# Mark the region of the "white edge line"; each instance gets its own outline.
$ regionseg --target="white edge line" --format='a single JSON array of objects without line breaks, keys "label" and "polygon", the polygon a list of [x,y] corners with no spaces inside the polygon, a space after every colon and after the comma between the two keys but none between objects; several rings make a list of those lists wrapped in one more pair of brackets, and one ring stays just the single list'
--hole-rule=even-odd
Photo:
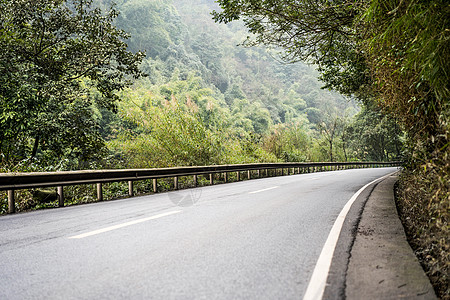
[{"label": "white edge line", "polygon": [[280,186],[276,186],[272,187],[264,189],[251,192],[249,192],[249,194],[253,194],[262,192],[278,188]]},{"label": "white edge line", "polygon": [[74,236],[68,237],[70,239],[79,239],[99,234],[114,230],[133,225],[151,220],[157,219],[163,217],[182,212],[181,210],[175,210],[177,211],[173,211],[160,214],[145,218],[132,221],[100,229],[82,234]]},{"label": "white edge line", "polygon": [[341,211],[334,224],[325,243],[315,267],[304,296],[302,300],[317,300],[322,299],[326,284],[331,263],[336,246],[345,218],[353,203],[357,198],[367,187],[376,182],[379,181],[397,172],[393,172],[372,181],[364,186],[353,195]]}]

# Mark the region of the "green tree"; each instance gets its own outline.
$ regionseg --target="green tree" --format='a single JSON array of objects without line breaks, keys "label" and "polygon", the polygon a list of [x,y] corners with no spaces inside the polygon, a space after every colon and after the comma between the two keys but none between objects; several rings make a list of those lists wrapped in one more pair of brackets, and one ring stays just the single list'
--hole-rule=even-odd
[{"label": "green tree", "polygon": [[402,157],[402,142],[401,140],[402,132],[395,119],[378,111],[364,107],[354,118],[351,123],[347,125],[344,131],[344,135],[348,136],[349,146],[353,151],[352,155],[359,160],[368,161],[385,161],[400,160]]},{"label": "green tree", "polygon": [[314,159],[311,155],[309,149],[311,146],[311,140],[307,130],[305,124],[295,123],[290,124],[278,124],[272,127],[272,130],[266,135],[264,137],[262,145],[265,150],[275,155],[279,159],[286,162],[295,162],[310,161]]},{"label": "green tree", "polygon": [[253,35],[245,40],[243,44],[248,46],[263,45],[281,50],[280,55],[282,59],[289,62],[302,61],[310,61],[317,65],[322,74],[321,79],[325,81],[326,87],[333,88],[347,95],[352,94],[363,95],[361,89],[371,82],[370,75],[367,68],[363,53],[357,45],[360,37],[360,30],[355,29],[354,24],[360,13],[361,3],[355,2],[318,0],[310,1],[299,1],[287,0],[283,1],[271,0],[217,0],[222,9],[220,12],[214,11],[213,15],[216,22],[228,23],[235,20],[241,19]]},{"label": "green tree", "polygon": [[[66,152],[74,154],[82,160],[88,159],[101,148],[102,141],[97,131],[92,109],[94,105],[114,110],[118,99],[115,92],[122,89],[131,83],[130,79],[141,76],[138,66],[143,57],[143,53],[132,54],[126,50],[127,46],[124,41],[128,36],[125,32],[116,28],[113,23],[119,12],[113,8],[105,12],[92,6],[92,0],[47,0],[31,1],[8,0],[0,2],[0,66],[0,150],[4,159],[13,160],[36,156],[39,150],[53,152],[59,156]],[[91,92],[96,94],[95,100]]]},{"label": "green tree", "polygon": [[319,143],[322,147],[328,158],[331,162],[335,161],[336,157],[335,153],[336,151],[336,144],[342,131],[343,131],[342,120],[336,113],[332,115],[328,115],[324,118],[322,118],[322,121],[317,125],[320,135]]}]

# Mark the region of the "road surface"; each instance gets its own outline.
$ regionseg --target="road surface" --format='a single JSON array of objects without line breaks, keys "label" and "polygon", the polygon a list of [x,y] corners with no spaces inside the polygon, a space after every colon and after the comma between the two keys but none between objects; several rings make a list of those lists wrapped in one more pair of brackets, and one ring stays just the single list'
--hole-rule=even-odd
[{"label": "road surface", "polygon": [[301,299],[305,293],[317,261],[337,216],[348,201],[361,187],[379,177],[394,172],[396,168],[347,170],[266,178],[105,202],[0,217],[0,299],[259,299]]}]

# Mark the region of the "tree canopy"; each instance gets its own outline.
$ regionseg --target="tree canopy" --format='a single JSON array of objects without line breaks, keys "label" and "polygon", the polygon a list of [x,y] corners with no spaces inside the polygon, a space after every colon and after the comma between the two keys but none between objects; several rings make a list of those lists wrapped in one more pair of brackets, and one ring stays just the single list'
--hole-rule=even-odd
[{"label": "tree canopy", "polygon": [[370,76],[366,71],[366,67],[361,50],[356,45],[362,32],[353,26],[357,21],[362,3],[357,2],[316,0],[312,1],[287,1],[265,0],[258,1],[246,0],[218,0],[222,10],[212,12],[214,19],[218,22],[228,23],[241,18],[251,34],[242,44],[248,46],[263,45],[277,49],[282,59],[288,62],[303,61],[308,61],[317,65],[322,74],[322,80],[326,83],[326,87],[333,88],[346,95],[357,94],[361,96],[360,88],[370,82]]},{"label": "tree canopy", "polygon": [[[35,156],[38,148],[49,149],[58,153],[69,151],[75,157],[87,158],[96,153],[101,146],[102,142],[95,128],[96,124],[91,112],[93,103],[101,107],[114,109],[118,98],[114,93],[132,83],[129,79],[142,76],[138,66],[143,57],[143,52],[134,54],[128,51],[124,40],[129,36],[112,24],[118,13],[113,7],[105,12],[93,7],[91,0],[53,0],[31,1],[6,0],[0,2],[0,46],[2,50],[0,54],[0,148],[5,160]],[[94,99],[90,94],[96,94]]]}]

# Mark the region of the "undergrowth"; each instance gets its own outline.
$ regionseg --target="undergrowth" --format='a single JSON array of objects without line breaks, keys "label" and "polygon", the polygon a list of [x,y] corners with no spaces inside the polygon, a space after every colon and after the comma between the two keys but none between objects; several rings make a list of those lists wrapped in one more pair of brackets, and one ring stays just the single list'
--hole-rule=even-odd
[{"label": "undergrowth", "polygon": [[450,157],[448,149],[445,153],[438,154],[439,160],[435,157],[415,168],[406,168],[401,176],[397,192],[397,202],[399,213],[411,246],[417,256],[435,289],[437,296],[445,300],[450,300],[450,237],[449,216],[450,194]]}]

